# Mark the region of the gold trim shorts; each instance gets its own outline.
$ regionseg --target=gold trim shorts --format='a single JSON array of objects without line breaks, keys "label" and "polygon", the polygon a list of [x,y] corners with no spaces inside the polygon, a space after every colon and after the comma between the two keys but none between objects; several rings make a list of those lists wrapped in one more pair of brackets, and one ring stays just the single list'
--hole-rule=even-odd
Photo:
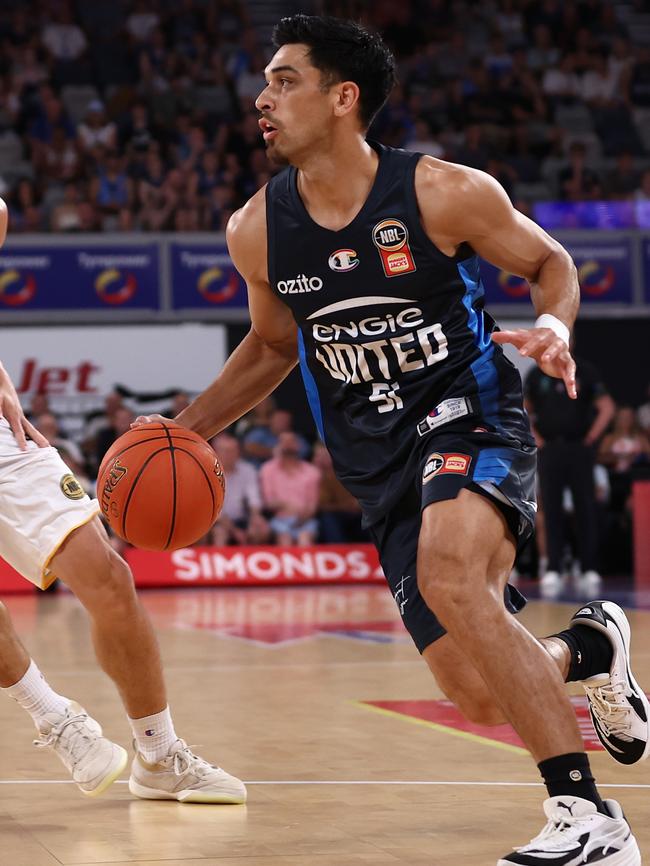
[{"label": "gold trim shorts", "polygon": [[0,556],[28,580],[41,589],[45,589],[57,577],[48,570],[49,563],[70,533],[92,519],[100,510],[97,500],[90,499],[54,447],[40,448],[30,441],[26,452],[21,451],[6,420],[0,417]]}]

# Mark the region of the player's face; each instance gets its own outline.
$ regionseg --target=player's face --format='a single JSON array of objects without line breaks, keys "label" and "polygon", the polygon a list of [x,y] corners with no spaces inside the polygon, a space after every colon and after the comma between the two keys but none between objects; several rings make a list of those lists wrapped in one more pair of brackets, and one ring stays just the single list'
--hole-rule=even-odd
[{"label": "player's face", "polygon": [[312,152],[319,140],[327,140],[327,134],[334,117],[333,106],[336,99],[335,88],[322,89],[322,73],[312,65],[309,59],[307,46],[300,44],[284,45],[277,51],[265,70],[267,85],[254,103],[261,114],[260,123],[269,158],[277,164],[296,164],[304,153]]}]

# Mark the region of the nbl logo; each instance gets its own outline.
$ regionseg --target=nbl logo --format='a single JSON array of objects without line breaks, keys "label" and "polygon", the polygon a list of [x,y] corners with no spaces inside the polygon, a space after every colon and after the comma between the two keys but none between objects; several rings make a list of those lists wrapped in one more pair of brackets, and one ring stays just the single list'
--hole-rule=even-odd
[{"label": "nbl logo", "polygon": [[408,239],[408,232],[405,225],[400,221],[392,219],[382,221],[373,229],[373,239],[376,246],[381,249],[389,252],[393,252],[399,250],[404,246]]},{"label": "nbl logo", "polygon": [[373,242],[378,250],[386,278],[416,271],[414,259],[409,244],[409,236],[407,226],[400,220],[389,218],[377,223],[373,229],[372,234]]}]

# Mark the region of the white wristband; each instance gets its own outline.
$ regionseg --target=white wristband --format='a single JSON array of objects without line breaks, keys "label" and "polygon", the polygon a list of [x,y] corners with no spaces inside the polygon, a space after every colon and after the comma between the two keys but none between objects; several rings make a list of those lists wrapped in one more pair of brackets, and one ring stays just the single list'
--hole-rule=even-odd
[{"label": "white wristband", "polygon": [[570,332],[568,327],[560,320],[552,314],[545,313],[541,315],[535,320],[535,328],[547,328],[551,330],[568,345],[569,344]]}]

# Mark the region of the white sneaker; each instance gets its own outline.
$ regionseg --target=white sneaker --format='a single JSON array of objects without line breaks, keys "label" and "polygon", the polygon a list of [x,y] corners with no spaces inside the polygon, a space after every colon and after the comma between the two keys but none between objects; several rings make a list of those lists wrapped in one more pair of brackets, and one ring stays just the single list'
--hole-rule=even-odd
[{"label": "white sneaker", "polygon": [[599,674],[581,682],[587,695],[593,724],[600,741],[614,759],[623,764],[631,764],[647,758],[650,753],[650,703],[632,675],[630,667],[630,626],[624,611],[615,603],[608,601],[591,601],[573,616],[570,625],[581,624],[594,628],[606,634],[613,646],[613,657],[609,673]]},{"label": "white sneaker", "polygon": [[242,804],[246,802],[247,795],[244,783],[220,768],[212,765],[194,754],[183,740],[178,739],[171,747],[166,758],[155,764],[149,764],[137,750],[132,765],[129,787],[132,794],[142,799],[160,799],[194,803],[231,804]]},{"label": "white sneaker", "polygon": [[51,748],[63,763],[80,789],[88,796],[99,796],[122,773],[128,760],[128,755],[125,749],[102,736],[101,726],[79,704],[72,702],[64,715],[52,714],[46,716],[46,724],[39,728],[40,737],[33,742],[39,748]]},{"label": "white sneaker", "polygon": [[641,857],[638,846],[619,804],[611,799],[604,802],[609,814],[599,813],[595,804],[582,798],[568,797],[553,797],[544,801],[544,809],[548,822],[539,835],[530,842],[498,861],[497,866],[583,866],[590,863],[599,866],[641,866]]},{"label": "white sneaker", "polygon": [[580,592],[593,597],[593,595],[599,592],[602,585],[602,577],[596,570],[589,570],[578,575],[576,579],[576,583],[577,587]]},{"label": "white sneaker", "polygon": [[540,590],[540,594],[545,598],[554,598],[560,593],[564,585],[564,580],[558,571],[546,571],[540,578],[539,582]]}]

